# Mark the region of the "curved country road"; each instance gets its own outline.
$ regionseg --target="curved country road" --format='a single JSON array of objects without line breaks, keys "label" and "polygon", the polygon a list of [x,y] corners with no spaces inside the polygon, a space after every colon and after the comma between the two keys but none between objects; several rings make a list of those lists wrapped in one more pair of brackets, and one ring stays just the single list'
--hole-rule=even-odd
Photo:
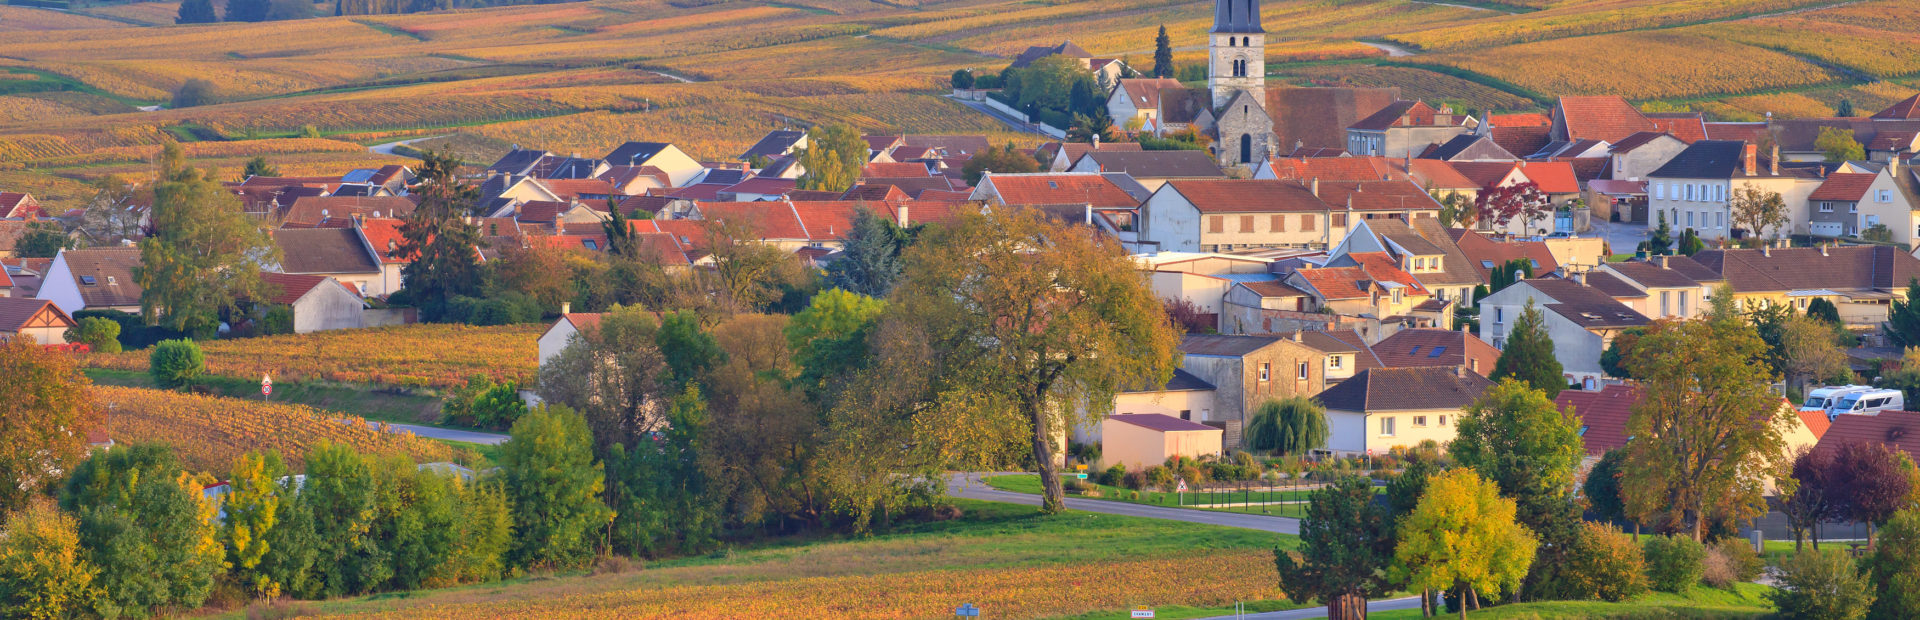
[{"label": "curved country road", "polygon": [[[503,434],[462,430],[398,423],[386,423],[387,432],[398,433],[403,432],[410,433],[423,438],[490,445],[497,445],[505,442],[510,436]],[[382,423],[377,421],[366,421],[369,427],[380,430]]]},{"label": "curved country road", "polygon": [[[1161,519],[1256,530],[1293,535],[1299,534],[1299,519],[1148,505],[1123,502],[1068,497],[1065,501],[1068,508],[1087,512]],[[1040,496],[995,489],[985,484],[981,477],[1000,474],[956,473],[949,476],[949,495],[960,498],[1038,506],[1042,502]]]}]

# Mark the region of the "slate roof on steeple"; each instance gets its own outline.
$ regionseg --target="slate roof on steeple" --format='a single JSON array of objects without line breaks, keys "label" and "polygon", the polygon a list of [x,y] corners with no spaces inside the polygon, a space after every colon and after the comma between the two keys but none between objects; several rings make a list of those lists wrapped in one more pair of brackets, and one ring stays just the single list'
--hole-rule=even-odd
[{"label": "slate roof on steeple", "polygon": [[1248,34],[1265,32],[1261,25],[1258,0],[1216,0],[1215,21],[1210,33],[1225,33]]}]

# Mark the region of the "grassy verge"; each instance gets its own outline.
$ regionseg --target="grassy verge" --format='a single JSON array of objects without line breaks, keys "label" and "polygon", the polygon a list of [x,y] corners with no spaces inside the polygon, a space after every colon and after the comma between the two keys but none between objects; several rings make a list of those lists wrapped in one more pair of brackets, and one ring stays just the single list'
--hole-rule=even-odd
[{"label": "grassy verge", "polygon": [[[1723,619],[1761,618],[1772,615],[1774,610],[1765,595],[1773,588],[1751,583],[1737,585],[1734,591],[1697,587],[1684,595],[1654,592],[1632,600],[1616,603],[1593,601],[1556,601],[1508,605],[1488,608],[1469,614],[1469,618],[1508,619],[1565,618],[1649,619],[1658,618]],[[1369,614],[1370,618],[1384,620],[1421,618],[1418,608]],[[1452,617],[1443,613],[1440,618]]]},{"label": "grassy verge", "polygon": [[[1122,618],[1133,605],[1152,605],[1171,618],[1190,618],[1230,611],[1235,600],[1256,602],[1255,610],[1294,608],[1281,600],[1269,556],[1271,547],[1294,547],[1296,538],[1236,528],[1078,512],[1044,517],[1028,506],[956,499],[962,515],[954,520],[905,523],[870,537],[820,536],[769,539],[706,555],[646,562],[645,570],[527,577],[483,585],[298,604],[305,615],[364,614],[395,617],[500,618],[560,617],[582,613],[616,617],[777,617],[809,609],[812,617],[864,618],[943,617],[962,602],[978,605],[987,617]],[[1172,569],[1194,570],[1207,576],[1196,582],[1193,573],[1172,573]]]},{"label": "grassy verge", "polygon": [[[351,385],[286,381],[275,383],[271,400],[275,402],[294,403],[359,416],[369,420],[468,429],[433,423],[439,412],[439,401],[437,397]],[[156,387],[150,375],[144,372],[97,368],[87,368],[82,371],[97,384],[145,388]],[[204,383],[217,395],[235,398],[260,399],[258,380],[219,376],[205,376]]]},{"label": "grassy verge", "polygon": [[[1101,493],[1097,498],[1081,495],[1075,497],[1149,505],[1155,505],[1260,515],[1281,516],[1299,518],[1304,516],[1305,503],[1279,504],[1265,504],[1268,502],[1307,501],[1310,490],[1288,490],[1285,486],[1273,487],[1270,493],[1264,485],[1250,492],[1190,492],[1183,494],[1155,491],[1135,491],[1119,487],[1095,485]],[[1011,474],[984,478],[983,482],[996,489],[1031,494],[1041,494],[1041,488],[1037,474]],[[1221,505],[1212,508],[1206,505]]]}]

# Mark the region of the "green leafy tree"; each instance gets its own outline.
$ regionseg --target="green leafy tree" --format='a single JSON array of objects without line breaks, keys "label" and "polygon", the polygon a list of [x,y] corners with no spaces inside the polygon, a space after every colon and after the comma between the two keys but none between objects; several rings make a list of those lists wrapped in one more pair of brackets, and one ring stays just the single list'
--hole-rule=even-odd
[{"label": "green leafy tree", "polygon": [[1638,522],[1671,531],[1691,530],[1694,540],[1704,539],[1709,520],[1755,518],[1763,510],[1761,477],[1749,472],[1772,471],[1776,461],[1784,457],[1783,420],[1779,397],[1771,391],[1772,371],[1765,361],[1766,347],[1753,328],[1730,306],[1731,292],[1723,290],[1714,296],[1715,308],[1708,319],[1654,322],[1630,352],[1626,365],[1641,385],[1646,397],[1633,407],[1628,426],[1628,460],[1620,484],[1629,514]]},{"label": "green leafy tree", "polygon": [[1154,64],[1152,70],[1152,76],[1156,78],[1174,78],[1175,69],[1170,39],[1165,26],[1161,25],[1155,38]]},{"label": "green leafy tree", "polygon": [[1300,543],[1297,554],[1277,549],[1273,552],[1281,589],[1290,600],[1303,602],[1316,599],[1326,605],[1330,619],[1353,620],[1366,617],[1366,599],[1382,596],[1392,589],[1387,570],[1394,557],[1393,524],[1386,509],[1374,502],[1371,481],[1361,477],[1346,475],[1311,493],[1307,511],[1300,524]]},{"label": "green leafy tree", "polygon": [[119,353],[122,349],[119,342],[120,326],[117,322],[100,317],[84,317],[79,319],[76,326],[68,331],[65,338],[70,342],[82,343],[89,346],[92,351],[106,353]]},{"label": "green leafy tree", "polygon": [[1472,225],[1476,208],[1472,199],[1465,194],[1458,192],[1449,192],[1442,196],[1438,197],[1441,207],[1439,215],[1443,226],[1450,227],[1464,227]]},{"label": "green leafy tree", "polygon": [[1599,361],[1602,369],[1608,376],[1626,379],[1632,378],[1625,367],[1626,352],[1630,350],[1644,330],[1637,327],[1623,330],[1617,334],[1602,353]]},{"label": "green leafy tree", "polygon": [[179,7],[176,19],[176,24],[190,24],[213,23],[218,20],[210,0],[187,0]]},{"label": "green leafy tree", "polygon": [[1754,239],[1764,239],[1769,228],[1779,235],[1781,228],[1789,223],[1788,212],[1784,199],[1779,193],[1765,190],[1748,183],[1732,191],[1729,201],[1732,221]]},{"label": "green leafy tree", "polygon": [[263,156],[256,156],[248,161],[243,171],[242,180],[258,176],[261,177],[275,177],[280,176],[280,172],[278,168],[272,164]]},{"label": "green leafy tree", "polygon": [[1835,342],[1835,327],[1812,317],[1794,315],[1787,318],[1780,331],[1782,362],[1779,369],[1789,385],[1795,389],[1804,389],[1813,382],[1845,383],[1852,377],[1847,355]]},{"label": "green leafy tree", "polygon": [[968,184],[977,185],[985,173],[1011,174],[1031,173],[1039,171],[1039,162],[1032,157],[1015,151],[1013,143],[1009,142],[1000,149],[991,149],[977,153],[962,166],[963,176]]},{"label": "green leafy tree", "polygon": [[211,337],[224,314],[239,313],[241,300],[265,298],[273,287],[260,277],[266,265],[279,263],[281,253],[263,227],[240,208],[238,198],[224,186],[195,169],[184,167],[180,145],[170,142],[163,148],[150,225],[154,234],[140,241],[141,263],[132,273],[141,290],[141,310],[146,323]]},{"label": "green leafy tree", "polygon": [[1806,316],[1820,321],[1832,327],[1839,327],[1843,325],[1836,306],[1830,301],[1823,297],[1817,297],[1808,303],[1806,310]]},{"label": "green leafy tree", "polygon": [[1515,502],[1501,497],[1496,485],[1479,477],[1473,469],[1465,467],[1434,475],[1417,507],[1401,523],[1390,573],[1394,579],[1425,590],[1457,589],[1461,599],[1460,616],[1465,619],[1469,600],[1477,607],[1481,592],[1490,595],[1517,589],[1533,563],[1537,541],[1529,530],[1515,520]]},{"label": "green leafy tree", "polygon": [[1841,550],[1799,552],[1788,557],[1779,566],[1776,575],[1779,587],[1767,593],[1782,617],[1842,620],[1857,620],[1867,616],[1876,599],[1871,582],[1857,567],[1855,561]]},{"label": "green leafy tree", "polygon": [[66,234],[56,222],[30,222],[15,243],[15,254],[27,258],[53,258],[62,250],[76,248],[75,240]]},{"label": "green leafy tree", "polygon": [[662,316],[662,322],[655,338],[656,344],[664,357],[674,383],[680,386],[697,381],[725,360],[726,354],[719,346],[714,336],[702,327],[697,315],[689,311],[682,310]]},{"label": "green leafy tree", "polygon": [[1562,367],[1555,354],[1553,341],[1547,331],[1542,311],[1529,299],[1522,312],[1515,320],[1513,327],[1506,338],[1505,346],[1497,361],[1491,378],[1496,381],[1516,379],[1541,392],[1550,400],[1568,385]]},{"label": "green leafy tree", "polygon": [[[189,78],[171,94],[170,107],[177,109],[183,109],[214,104],[220,102],[220,94],[216,86],[212,82],[202,78]],[[183,11],[202,0],[190,0],[182,5]]]},{"label": "green leafy tree", "polygon": [[997,430],[1000,442],[1024,435],[1043,486],[1043,512],[1056,513],[1064,509],[1055,435],[1072,423],[1079,403],[1107,403],[1086,408],[1084,420],[1110,412],[1113,394],[1125,386],[1164,384],[1173,372],[1179,337],[1161,310],[1161,304],[1119,244],[1028,210],[1005,209],[982,215],[967,215],[935,229],[925,243],[917,243],[906,255],[905,280],[889,300],[888,319],[928,346],[934,372],[922,388],[950,424]]},{"label": "green leafy tree", "polygon": [[844,124],[831,124],[808,130],[808,146],[798,150],[796,158],[805,171],[797,180],[797,188],[805,190],[845,191],[856,182],[866,163],[869,147],[856,129]]},{"label": "green leafy tree", "polygon": [[1826,161],[1831,162],[1857,161],[1865,159],[1864,147],[1856,138],[1853,130],[1836,127],[1822,127],[1815,141],[1814,147],[1823,153]]},{"label": "green leafy tree", "polygon": [[1876,597],[1868,614],[1869,618],[1890,620],[1920,617],[1920,509],[1908,508],[1895,515],[1881,532],[1878,543],[1866,563],[1867,572],[1874,587]]},{"label": "green leafy tree", "polygon": [[587,420],[597,453],[605,454],[614,444],[637,445],[664,422],[657,403],[665,402],[673,393],[668,366],[657,343],[659,328],[652,314],[637,307],[616,305],[604,312],[598,326],[579,331],[559,354],[541,366],[538,392],[544,400],[574,409]]},{"label": "green leafy tree", "polygon": [[262,561],[272,550],[267,536],[277,523],[282,492],[277,479],[286,474],[285,467],[277,452],[248,452],[236,459],[229,474],[230,491],[223,499],[224,520],[219,531],[227,552],[227,560],[235,580],[251,594],[261,598],[273,598],[279,595],[281,586],[260,570]]},{"label": "green leafy tree", "polygon": [[476,246],[480,239],[478,227],[469,221],[467,216],[477,197],[477,188],[462,183],[458,177],[459,161],[450,154],[429,152],[424,154],[418,177],[419,183],[412,194],[421,197],[414,211],[398,229],[402,240],[390,254],[411,259],[401,270],[406,289],[427,320],[445,320],[450,305],[456,297],[477,295],[482,285]]},{"label": "green leafy tree", "polygon": [[0,532],[0,612],[9,617],[30,618],[72,618],[85,616],[97,594],[93,582],[99,571],[85,560],[74,518],[60,511],[48,501],[40,499],[7,516],[4,527]]},{"label": "green leafy tree", "polygon": [[1600,519],[1609,522],[1624,522],[1627,518],[1624,502],[1621,497],[1619,479],[1626,456],[1624,449],[1616,448],[1606,452],[1588,473],[1582,488],[1582,495],[1588,502],[1588,510]]},{"label": "green leafy tree", "polygon": [[818,387],[830,378],[846,374],[864,362],[867,355],[867,340],[886,308],[886,301],[835,288],[815,296],[807,309],[795,315],[785,328],[784,333],[795,362],[801,369],[800,382],[804,385]]},{"label": "green leafy tree", "polygon": [[1579,533],[1570,549],[1563,554],[1565,566],[1559,569],[1554,591],[1544,593],[1545,597],[1569,599],[1597,599],[1610,602],[1619,602],[1644,594],[1649,588],[1643,549],[1632,538],[1611,525],[1587,522],[1580,525]]},{"label": "green leafy tree", "polygon": [[1114,141],[1112,119],[1102,110],[1091,114],[1073,114],[1073,122],[1067,133],[1067,140],[1072,142],[1089,143],[1097,141],[1110,143]]},{"label": "green leafy tree", "polygon": [[914,233],[897,225],[862,205],[857,205],[853,221],[843,240],[842,257],[828,264],[826,270],[828,282],[835,287],[870,297],[883,298],[891,292],[901,274],[901,254],[910,243]]},{"label": "green leafy tree", "polygon": [[310,510],[315,543],[315,558],[308,574],[282,576],[283,583],[302,596],[334,597],[372,592],[392,578],[392,550],[379,544],[380,488],[372,465],[349,445],[326,442],[315,447],[307,456],[307,477],[298,494]]},{"label": "green leafy tree", "polygon": [[22,337],[0,341],[0,421],[0,489],[0,514],[24,508],[31,497],[55,486],[62,472],[70,471],[87,456],[85,429],[100,428],[104,420],[93,400],[90,381],[75,368],[71,358],[43,348]]},{"label": "green leafy tree", "polygon": [[155,345],[149,355],[149,371],[157,386],[170,389],[187,387],[196,384],[206,368],[205,356],[195,341],[184,339],[163,340]]},{"label": "green leafy tree", "polygon": [[706,451],[709,415],[697,385],[688,385],[669,404],[667,429],[658,444],[648,440],[628,452],[623,446],[615,446],[607,462],[613,482],[609,495],[613,501],[612,538],[616,548],[637,555],[659,556],[671,553],[695,553],[712,545],[720,531],[719,501],[706,465],[701,461]]},{"label": "green leafy tree", "polygon": [[1679,241],[1678,252],[1683,255],[1688,256],[1692,256],[1705,249],[1705,244],[1696,231],[1692,228],[1688,228],[1683,231]]},{"label": "green leafy tree", "polygon": [[533,568],[572,568],[584,565],[593,555],[595,533],[608,524],[614,516],[600,498],[605,482],[601,464],[594,461],[591,437],[584,419],[566,407],[548,405],[530,411],[513,426],[510,439],[500,447],[499,463],[515,527],[515,544],[509,555],[512,565]]},{"label": "green leafy tree", "polygon": [[1519,521],[1540,538],[1539,560],[1529,578],[1529,591],[1539,588],[1554,589],[1556,582],[1566,579],[1563,554],[1575,544],[1581,514],[1571,498],[1577,470],[1584,453],[1577,417],[1560,409],[1540,391],[1510,378],[1488,389],[1462,412],[1457,425],[1458,436],[1449,446],[1449,453],[1460,466],[1474,468],[1516,503]]},{"label": "green leafy tree", "polygon": [[951,75],[951,84],[955,90],[967,90],[973,88],[975,82],[973,74],[970,69],[958,69]]},{"label": "green leafy tree", "polygon": [[1282,455],[1301,455],[1324,447],[1329,437],[1328,423],[1323,406],[1302,395],[1296,395],[1281,399],[1269,399],[1259,406],[1245,432],[1250,449]]},{"label": "green leafy tree", "polygon": [[1836,107],[1835,116],[1843,118],[1851,117],[1855,116],[1855,111],[1852,102],[1848,99],[1842,99]]},{"label": "green leafy tree", "polygon": [[1910,279],[1904,298],[1897,298],[1892,301],[1892,307],[1883,329],[1891,345],[1904,348],[1920,346],[1920,306],[1916,306],[1920,301],[1920,279]]},{"label": "green leafy tree", "polygon": [[1517,282],[1533,276],[1533,260],[1524,258],[1516,258],[1503,262],[1490,274],[1489,285],[1489,293],[1497,292]]},{"label": "green leafy tree", "polygon": [[109,451],[80,463],[61,498],[62,507],[79,514],[79,537],[86,561],[101,570],[96,580],[102,594],[95,602],[95,612],[104,616],[126,615],[141,616],[163,607],[197,608],[212,592],[215,578],[225,571],[224,549],[217,537],[213,505],[202,498],[200,485],[184,472],[170,449],[161,446],[135,445]]},{"label": "green leafy tree", "polygon": [[306,598],[317,598],[321,596],[319,589],[322,582],[315,569],[322,544],[320,540],[310,494],[282,483],[275,515],[275,524],[262,538],[265,547],[273,551],[264,556],[257,569],[262,577],[278,586],[283,594]]}]

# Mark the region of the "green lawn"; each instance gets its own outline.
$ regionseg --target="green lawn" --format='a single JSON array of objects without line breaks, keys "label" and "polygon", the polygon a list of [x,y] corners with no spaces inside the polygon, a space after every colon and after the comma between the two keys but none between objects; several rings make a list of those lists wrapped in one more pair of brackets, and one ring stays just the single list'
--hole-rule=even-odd
[{"label": "green lawn", "polygon": [[[1773,588],[1756,584],[1739,584],[1734,592],[1698,586],[1685,595],[1654,592],[1631,601],[1616,603],[1593,601],[1561,601],[1530,603],[1491,607],[1469,614],[1469,618],[1512,619],[1583,618],[1631,619],[1674,618],[1707,619],[1761,618],[1773,614],[1773,608],[1764,595]],[[1369,614],[1370,618],[1384,620],[1420,618],[1420,611],[1416,609]],[[1455,617],[1443,614],[1439,618]]]},{"label": "green lawn", "polygon": [[[1311,490],[1288,490],[1285,485],[1273,487],[1271,492],[1264,485],[1247,492],[1191,492],[1183,494],[1154,491],[1134,491],[1119,487],[1096,485],[1100,492],[1100,497],[1075,496],[1086,498],[1150,505],[1175,506],[1216,511],[1301,518],[1307,505],[1302,503],[1268,504],[1268,502],[1306,502]],[[1040,495],[1041,489],[1037,474],[1010,474],[983,478],[985,483],[996,489]]]},{"label": "green lawn", "polygon": [[[369,420],[457,428],[461,427],[436,424],[440,402],[437,397],[340,384],[285,381],[274,383],[271,400],[275,402],[295,403],[362,417]],[[94,368],[87,368],[82,371],[96,384],[145,388],[156,387],[150,376],[146,372]],[[258,380],[208,375],[202,381],[217,395],[235,398],[261,399]]]}]

